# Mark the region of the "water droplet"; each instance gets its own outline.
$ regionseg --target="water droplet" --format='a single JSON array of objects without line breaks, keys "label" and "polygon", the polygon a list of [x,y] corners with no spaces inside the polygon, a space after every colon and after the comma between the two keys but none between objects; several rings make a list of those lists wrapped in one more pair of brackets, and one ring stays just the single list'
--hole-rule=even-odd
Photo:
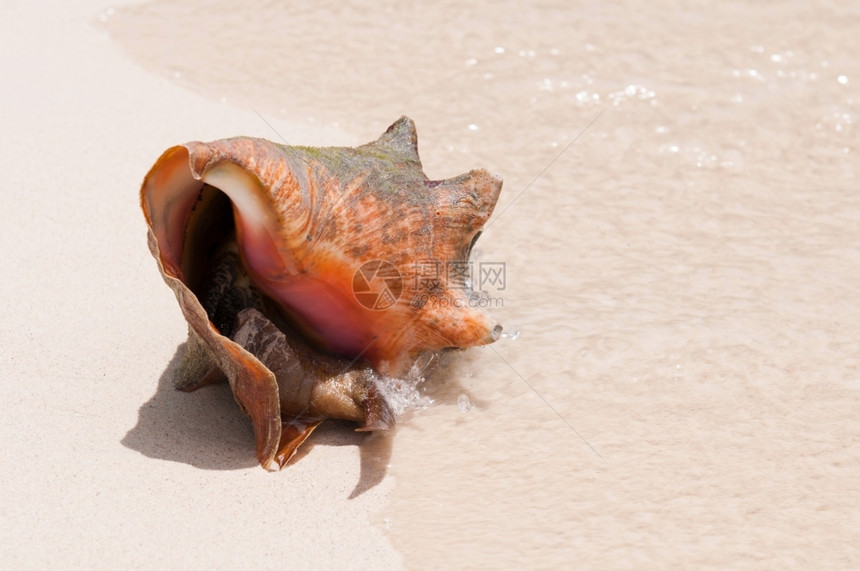
[{"label": "water droplet", "polygon": [[501,47],[502,46],[497,46],[494,50],[494,52],[498,54],[502,54],[505,53],[505,48]]},{"label": "water droplet", "polygon": [[465,64],[468,66],[473,66],[477,64],[478,62],[477,58],[470,58],[466,60]]},{"label": "water droplet", "polygon": [[849,81],[846,75],[839,75],[837,79],[838,82],[843,85],[847,85]]},{"label": "water droplet", "polygon": [[462,394],[458,396],[457,402],[460,412],[466,413],[474,407],[470,400],[466,394]]},{"label": "water droplet", "polygon": [[475,124],[469,124],[467,128],[472,131],[476,131],[480,128]]}]

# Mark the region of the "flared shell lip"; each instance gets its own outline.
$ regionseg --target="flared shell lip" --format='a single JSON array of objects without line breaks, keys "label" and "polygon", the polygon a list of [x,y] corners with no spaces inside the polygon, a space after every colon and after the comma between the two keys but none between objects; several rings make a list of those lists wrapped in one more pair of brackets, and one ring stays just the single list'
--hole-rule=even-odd
[{"label": "flared shell lip", "polygon": [[[226,159],[213,161],[207,143],[191,142],[169,148],[159,158],[144,179],[140,194],[140,203],[148,226],[155,234],[165,269],[175,276],[182,276],[181,266],[186,227],[203,184],[209,184],[227,194],[236,207],[243,211],[243,216],[252,218],[259,223],[257,227],[270,236],[270,241],[275,242],[280,221],[271,205],[271,199],[263,189],[264,185],[253,173]],[[283,267],[272,269],[270,273],[297,271],[282,255]]]},{"label": "flared shell lip", "polygon": [[[140,200],[148,227],[153,233],[158,247],[160,260],[166,272],[175,277],[182,279],[180,264],[186,224],[197,196],[204,183],[195,177],[190,162],[190,150],[184,146],[180,145],[169,148],[161,155],[144,179],[141,189]],[[181,187],[182,192],[176,192]],[[157,218],[156,213],[161,213]]]}]

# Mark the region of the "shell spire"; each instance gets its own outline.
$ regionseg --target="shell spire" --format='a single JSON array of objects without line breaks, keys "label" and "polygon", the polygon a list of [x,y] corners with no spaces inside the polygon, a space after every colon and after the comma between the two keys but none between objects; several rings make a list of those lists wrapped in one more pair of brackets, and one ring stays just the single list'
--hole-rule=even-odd
[{"label": "shell spire", "polygon": [[413,161],[420,166],[420,161],[417,144],[417,131],[414,122],[406,116],[402,116],[387,129],[378,139],[359,148],[364,148],[380,150],[393,158],[395,157],[403,161]]}]

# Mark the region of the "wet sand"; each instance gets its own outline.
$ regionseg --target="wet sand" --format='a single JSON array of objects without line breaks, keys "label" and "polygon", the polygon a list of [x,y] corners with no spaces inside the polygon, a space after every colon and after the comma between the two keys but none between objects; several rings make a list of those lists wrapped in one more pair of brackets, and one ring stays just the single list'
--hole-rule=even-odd
[{"label": "wet sand", "polygon": [[[782,2],[760,6],[654,3],[638,8],[615,3],[458,5],[446,2],[418,10],[393,2],[324,3],[299,8],[272,2],[246,13],[233,1],[173,5],[164,1],[101,13],[80,7],[53,14],[52,43],[38,42],[17,25],[8,35],[24,59],[3,74],[16,78],[5,120],[58,166],[36,168],[33,154],[5,139],[14,157],[10,187],[28,194],[4,192],[2,238],[18,280],[3,280],[4,298],[21,300],[2,326],[2,384],[17,406],[3,424],[8,474],[27,501],[12,502],[3,533],[61,542],[82,564],[94,556],[87,546],[121,536],[119,547],[144,562],[156,552],[178,563],[240,562],[231,546],[255,535],[278,549],[255,553],[256,563],[273,564],[286,545],[311,564],[417,568],[500,566],[610,568],[849,568],[858,565],[860,331],[860,201],[857,196],[859,67],[856,10],[834,3]],[[180,141],[247,134],[300,144],[360,144],[371,140],[402,113],[415,119],[426,173],[441,179],[481,166],[504,175],[506,185],[494,218],[479,241],[474,264],[505,264],[505,281],[485,284],[502,305],[491,311],[512,334],[494,345],[457,356],[425,389],[436,404],[405,417],[391,443],[361,440],[340,424],[313,438],[311,452],[274,477],[253,466],[249,429],[225,392],[179,396],[168,389],[169,365],[184,339],[184,324],[147,251],[134,197],[140,177],[163,148]],[[200,527],[220,530],[181,552]],[[74,221],[92,230],[74,235],[45,229],[72,228]],[[87,541],[73,541],[74,524],[88,530]],[[84,58],[61,48],[74,40]],[[125,529],[144,530],[143,539],[128,538]],[[69,276],[61,287],[44,276]],[[135,525],[116,512],[140,515]],[[108,488],[110,502],[92,501]],[[111,235],[109,247],[95,229]]]},{"label": "wet sand", "polygon": [[[23,3],[4,6],[1,109],[4,165],[0,196],[0,240],[4,270],[0,291],[5,302],[0,321],[0,387],[7,407],[1,419],[3,492],[0,513],[0,567],[12,569],[72,568],[271,568],[284,565],[309,568],[398,568],[404,563],[373,522],[394,482],[382,480],[372,459],[363,461],[358,445],[367,441],[335,423],[322,429],[309,454],[290,469],[273,475],[257,466],[251,430],[226,387],[213,387],[190,395],[173,391],[171,375],[184,344],[185,324],[146,247],[146,230],[137,201],[142,176],[167,145],[193,138],[221,138],[240,132],[266,136],[268,128],[253,112],[209,102],[134,66],[96,26],[101,2],[51,3],[50,9]],[[320,133],[307,129],[305,140]]]}]

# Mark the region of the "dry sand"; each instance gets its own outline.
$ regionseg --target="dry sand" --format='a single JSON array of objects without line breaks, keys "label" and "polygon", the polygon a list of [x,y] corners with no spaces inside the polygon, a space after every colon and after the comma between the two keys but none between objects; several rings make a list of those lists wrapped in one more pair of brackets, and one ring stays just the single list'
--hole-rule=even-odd
[{"label": "dry sand", "polygon": [[208,102],[136,68],[94,25],[103,2],[52,2],[47,6],[17,1],[5,5],[0,30],[2,39],[0,106],[4,171],[0,193],[0,241],[5,271],[0,287],[5,304],[0,317],[0,390],[8,407],[1,420],[3,489],[0,513],[0,568],[306,567],[399,567],[400,559],[371,521],[392,484],[390,480],[374,486],[372,466],[362,470],[357,438],[341,427],[324,429],[310,454],[289,470],[270,475],[255,464],[251,430],[224,386],[188,396],[171,390],[168,367],[183,340],[185,326],[171,292],[166,288],[145,245],[145,227],[136,201],[141,178],[157,156],[170,144],[192,138],[219,138],[235,134],[268,135],[267,127],[251,112]]}]

